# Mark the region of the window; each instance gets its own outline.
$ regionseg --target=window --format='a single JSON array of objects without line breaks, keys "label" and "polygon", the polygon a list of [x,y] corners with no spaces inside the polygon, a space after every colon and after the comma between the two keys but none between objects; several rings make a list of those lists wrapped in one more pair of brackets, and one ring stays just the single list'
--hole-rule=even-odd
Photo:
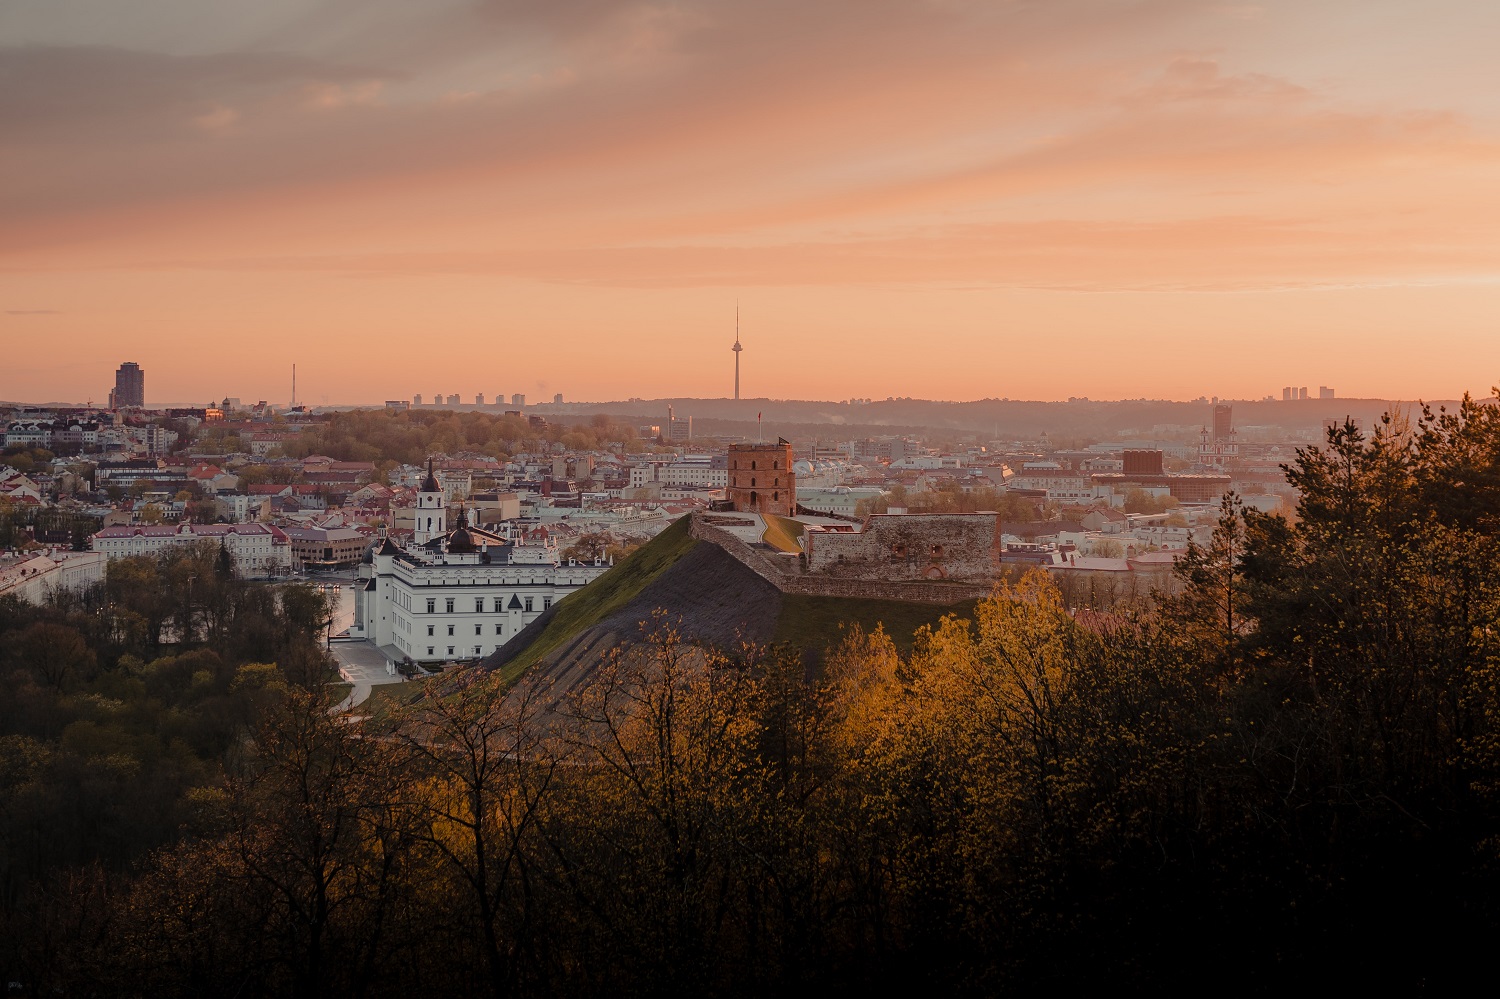
[{"label": "window", "polygon": [[434,656],[434,647],[428,646],[426,652],[429,657]]},{"label": "window", "polygon": [[435,612],[435,606],[436,602],[435,598],[429,598],[426,602],[426,612],[430,614]]},{"label": "window", "polygon": [[453,613],[455,609],[455,598],[446,598],[446,613]]},{"label": "window", "polygon": [[482,635],[482,625],[476,624],[474,627],[474,631],[476,636]]},{"label": "window", "polygon": [[434,625],[427,625],[427,635],[431,638],[434,634]]},{"label": "window", "polygon": [[503,624],[497,624],[494,626],[495,630],[496,636],[503,635]]},{"label": "window", "polygon": [[752,470],[756,469],[757,465],[756,461],[752,461],[751,466]]},{"label": "window", "polygon": [[494,611],[498,613],[503,611],[503,598],[498,596],[494,598]]},{"label": "window", "polygon": [[544,610],[550,608],[553,599],[549,596],[544,596],[542,599],[542,606]]},{"label": "window", "polygon": [[455,634],[453,625],[447,625],[447,635],[451,637]]},{"label": "window", "polygon": [[524,598],[524,610],[530,613],[533,609],[533,599],[530,595]]},{"label": "window", "polygon": [[482,650],[482,646],[476,645],[474,648],[474,653],[476,656],[481,654]]},{"label": "window", "polygon": [[475,597],[475,613],[482,613],[484,609],[484,599],[481,597]]},{"label": "window", "polygon": [[450,645],[447,649],[447,654],[451,657],[454,653],[454,647]]}]

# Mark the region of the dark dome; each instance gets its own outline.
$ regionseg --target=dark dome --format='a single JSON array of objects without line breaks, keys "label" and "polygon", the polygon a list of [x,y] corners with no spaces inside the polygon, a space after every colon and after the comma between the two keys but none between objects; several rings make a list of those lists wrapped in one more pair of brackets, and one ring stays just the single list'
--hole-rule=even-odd
[{"label": "dark dome", "polygon": [[472,553],[476,551],[476,547],[472,538],[466,528],[459,528],[451,533],[448,539],[447,549],[449,553]]}]

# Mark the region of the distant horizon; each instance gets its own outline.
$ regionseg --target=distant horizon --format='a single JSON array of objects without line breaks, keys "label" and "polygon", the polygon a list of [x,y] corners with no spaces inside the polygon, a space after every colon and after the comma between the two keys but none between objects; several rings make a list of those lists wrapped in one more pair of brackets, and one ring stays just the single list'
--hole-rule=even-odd
[{"label": "distant horizon", "polygon": [[188,398],[220,371],[256,397],[286,396],[292,362],[305,371],[307,402],[395,398],[461,375],[477,390],[604,398],[623,382],[640,398],[731,394],[737,328],[745,393],[777,398],[1194,397],[1204,393],[1255,400],[1287,383],[1329,383],[1351,398],[1436,398],[1475,371],[1500,371],[1500,200],[1492,196],[1500,161],[1500,4],[1334,0],[1306,4],[1062,1],[1045,4],[895,2],[607,4],[218,2],[0,4],[0,55],[9,85],[0,107],[1,341],[41,347],[8,352],[0,396],[103,398],[118,360],[136,359],[161,398]]}]

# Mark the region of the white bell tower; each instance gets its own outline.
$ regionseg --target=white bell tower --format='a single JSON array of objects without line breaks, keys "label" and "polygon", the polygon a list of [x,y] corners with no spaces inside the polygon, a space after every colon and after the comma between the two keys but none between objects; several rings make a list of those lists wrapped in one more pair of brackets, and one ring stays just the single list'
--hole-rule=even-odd
[{"label": "white bell tower", "polygon": [[428,474],[419,488],[415,513],[414,541],[418,544],[425,544],[433,538],[446,534],[446,513],[443,492],[434,475],[432,458],[429,458]]}]

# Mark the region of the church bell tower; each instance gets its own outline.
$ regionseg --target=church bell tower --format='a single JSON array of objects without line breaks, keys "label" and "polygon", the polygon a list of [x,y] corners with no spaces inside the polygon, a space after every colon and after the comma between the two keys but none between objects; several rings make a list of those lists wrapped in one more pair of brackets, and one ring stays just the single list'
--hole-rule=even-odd
[{"label": "church bell tower", "polygon": [[444,535],[446,531],[446,509],[444,505],[443,491],[436,479],[433,470],[433,461],[429,457],[429,466],[427,474],[418,491],[415,519],[414,541],[418,544],[425,544],[433,538]]}]

